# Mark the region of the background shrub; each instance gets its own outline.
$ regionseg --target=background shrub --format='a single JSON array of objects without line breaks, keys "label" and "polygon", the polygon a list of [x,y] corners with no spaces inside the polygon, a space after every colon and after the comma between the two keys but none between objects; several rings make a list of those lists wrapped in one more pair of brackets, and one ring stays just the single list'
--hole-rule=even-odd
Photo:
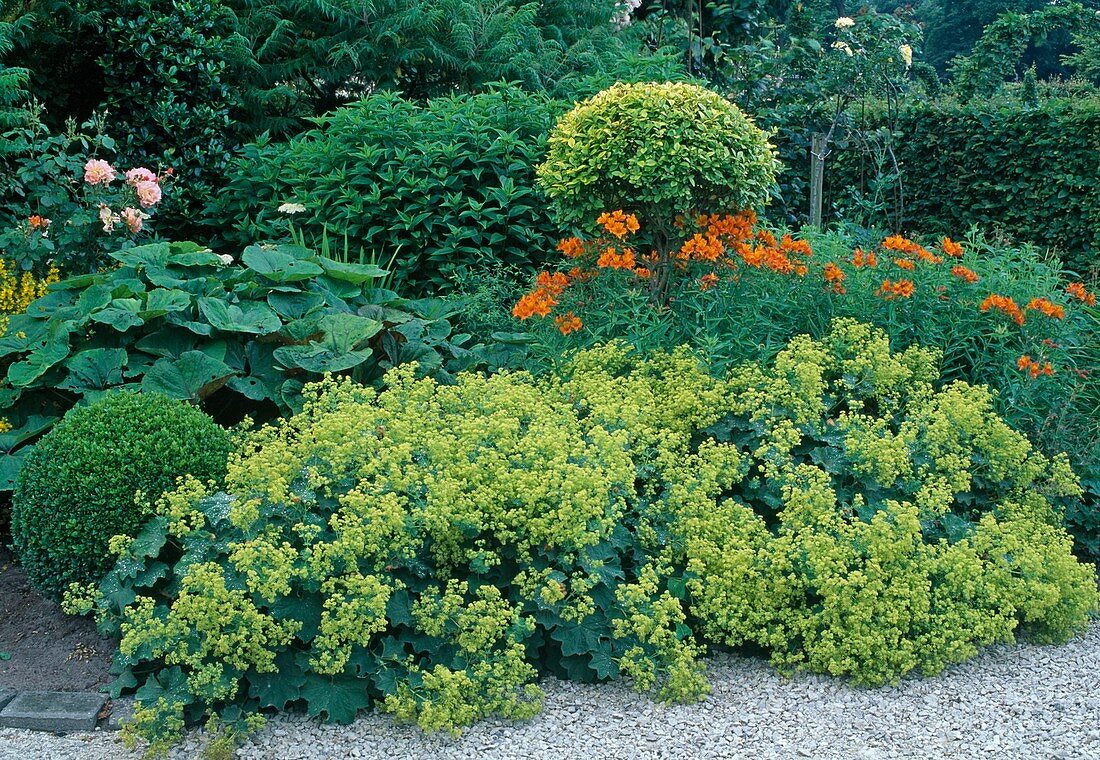
[{"label": "background shrub", "polygon": [[[1049,99],[1029,107],[1018,101],[967,105],[944,103],[908,106],[897,115],[896,135],[891,144],[899,165],[904,193],[904,207],[884,209],[890,219],[900,214],[904,228],[930,235],[965,232],[973,226],[1005,232],[1016,240],[1059,251],[1067,267],[1082,275],[1097,269],[1100,252],[1100,176],[1095,159],[1100,149],[1100,99],[1086,96],[1074,99]],[[842,150],[832,153],[826,169],[826,207],[844,219],[856,211],[854,199],[866,194],[876,175],[865,154]],[[808,152],[798,147],[792,151],[780,146],[790,175],[809,177]],[[789,207],[808,208],[808,196],[784,199]]]},{"label": "background shrub", "polygon": [[670,228],[676,215],[756,209],[763,205],[775,180],[777,165],[766,136],[729,100],[696,84],[617,84],[578,105],[558,121],[549,139],[546,161],[538,168],[539,183],[550,199],[559,223],[592,229],[601,213],[616,210],[634,213],[648,230],[660,224]]},{"label": "background shrub", "polygon": [[226,494],[191,483],[164,498],[156,515],[121,553],[96,602],[104,631],[122,635],[114,692],[139,686],[133,730],[160,744],[178,738],[185,722],[213,715],[254,728],[248,710],[303,702],[310,714],[345,723],[372,703],[427,730],[452,729],[489,715],[527,717],[538,709],[538,673],[595,681],[629,674],[637,688],[671,700],[693,700],[706,690],[699,658],[708,643],[764,646],[776,663],[882,684],[917,668],[927,674],[972,655],[978,646],[1023,635],[1062,641],[1084,626],[1097,601],[1095,568],[1075,560],[1054,508],[1078,488],[1064,458],[1046,459],[995,415],[988,389],[937,381],[935,351],[917,348],[891,355],[886,333],[842,319],[823,340],[796,337],[770,366],[748,365],[716,378],[687,349],[644,357],[619,343],[580,352],[559,377],[536,381],[525,373],[461,376],[449,387],[396,370],[379,393],[344,382],[310,387],[304,413],[252,435],[229,468]]},{"label": "background shrub", "polygon": [[229,53],[225,39],[232,32],[231,17],[220,0],[116,0],[92,4],[62,0],[29,0],[10,10],[20,32],[4,62],[30,71],[30,90],[45,107],[45,122],[50,132],[62,133],[68,120],[83,122],[104,111],[110,112],[119,162],[131,166],[146,166],[157,173],[171,167],[180,179],[180,190],[166,201],[163,232],[177,239],[194,237],[202,204],[221,182],[228,151],[236,142],[229,119],[229,105],[238,99],[225,77]]},{"label": "background shrub", "polygon": [[278,206],[289,201],[306,206],[306,212],[292,216],[293,225],[310,241],[319,241],[325,228],[338,243],[346,233],[349,251],[385,265],[391,261],[396,286],[403,294],[447,290],[462,271],[497,262],[512,266],[532,267],[550,249],[556,230],[535,191],[534,167],[542,156],[553,113],[561,107],[546,98],[503,86],[481,95],[433,99],[422,106],[391,93],[375,95],[318,119],[316,128],[283,144],[260,142],[245,146],[241,157],[235,160],[227,188],[210,207],[210,219],[225,240],[236,242],[285,236],[289,219],[278,212]]},{"label": "background shrub", "polygon": [[[72,410],[35,448],[17,482],[12,507],[13,548],[34,587],[56,598],[72,583],[97,583],[113,562],[107,543],[114,534],[134,534],[148,518],[149,505],[185,474],[220,482],[225,475],[229,446],[229,435],[199,410],[160,394],[110,393],[93,404]],[[135,501],[136,492],[142,491],[142,499]]]}]

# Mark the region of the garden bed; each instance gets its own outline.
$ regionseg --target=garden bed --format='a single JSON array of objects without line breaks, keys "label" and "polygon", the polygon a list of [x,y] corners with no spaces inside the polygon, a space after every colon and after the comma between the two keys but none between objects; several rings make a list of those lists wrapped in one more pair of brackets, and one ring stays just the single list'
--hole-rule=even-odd
[{"label": "garden bed", "polygon": [[26,691],[94,691],[111,680],[108,671],[113,653],[117,647],[116,640],[99,635],[91,618],[65,615],[57,603],[43,598],[28,584],[25,574],[6,549],[0,549],[0,684]]}]

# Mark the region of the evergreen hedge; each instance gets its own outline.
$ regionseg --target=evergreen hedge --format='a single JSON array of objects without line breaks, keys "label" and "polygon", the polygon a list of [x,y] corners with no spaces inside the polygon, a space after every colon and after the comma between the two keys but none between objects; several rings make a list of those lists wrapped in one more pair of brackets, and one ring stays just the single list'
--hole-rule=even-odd
[{"label": "evergreen hedge", "polygon": [[[908,108],[900,114],[895,148],[902,172],[905,198],[904,225],[907,230],[930,234],[961,234],[972,226],[1002,230],[1018,240],[1059,249],[1068,267],[1081,273],[1100,264],[1100,98],[1077,101],[1055,100],[1030,108],[1020,104],[976,105],[936,104]],[[873,178],[870,160],[862,160],[855,150],[835,150],[826,169],[826,209],[836,202],[842,207],[850,187],[865,188]],[[781,151],[789,172],[809,176],[808,153],[798,149]],[[806,209],[808,201],[787,199],[787,204]]]}]

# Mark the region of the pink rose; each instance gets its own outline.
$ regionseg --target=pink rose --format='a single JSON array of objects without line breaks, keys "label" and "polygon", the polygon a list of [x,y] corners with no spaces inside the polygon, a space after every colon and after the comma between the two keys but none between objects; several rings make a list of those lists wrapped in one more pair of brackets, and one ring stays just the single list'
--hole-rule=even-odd
[{"label": "pink rose", "polygon": [[158,183],[154,181],[139,181],[135,186],[135,192],[141,206],[146,208],[154,205],[160,201],[162,197],[162,192]]},{"label": "pink rose", "polygon": [[144,221],[148,216],[138,209],[127,207],[121,212],[121,219],[127,226],[132,234],[136,234],[142,230]]},{"label": "pink rose", "polygon": [[125,174],[127,184],[134,186],[141,182],[156,182],[158,177],[149,169],[142,167],[129,169]]},{"label": "pink rose", "polygon": [[108,162],[97,159],[90,159],[85,166],[84,179],[86,183],[93,185],[104,184],[108,184],[116,178],[116,173],[114,169]]}]

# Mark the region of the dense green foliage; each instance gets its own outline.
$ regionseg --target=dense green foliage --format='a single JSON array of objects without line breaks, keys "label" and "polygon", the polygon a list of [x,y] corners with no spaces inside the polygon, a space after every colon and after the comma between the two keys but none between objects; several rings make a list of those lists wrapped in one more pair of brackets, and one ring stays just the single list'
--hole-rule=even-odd
[{"label": "dense green foliage", "polygon": [[[904,137],[893,144],[904,185],[903,227],[929,234],[951,234],[975,226],[1003,231],[1015,238],[1060,251],[1068,267],[1082,274],[1096,267],[1100,243],[1100,179],[1096,158],[1100,151],[1100,99],[1046,101],[1033,109],[1010,103],[999,106],[941,104],[906,108],[897,117],[897,132]],[[868,166],[853,155],[852,160],[837,152],[828,167],[828,195],[842,206],[850,188],[866,187]]]},{"label": "dense green foliage", "polygon": [[[544,153],[546,136],[559,105],[542,97],[503,86],[481,95],[433,99],[421,106],[391,93],[372,96],[318,120],[316,128],[282,144],[262,142],[247,146],[234,164],[227,187],[208,211],[211,222],[234,244],[286,234],[289,222],[309,240],[320,240],[324,228],[338,241],[345,233],[351,254],[364,250],[369,259],[392,265],[396,286],[403,292],[446,289],[459,270],[498,263],[531,267],[549,250],[557,230],[536,194],[534,168]],[[301,204],[306,210],[289,218],[277,209],[285,201]]]},{"label": "dense green foliage", "polygon": [[139,705],[131,729],[163,748],[188,722],[219,714],[223,723],[256,725],[254,710],[303,702],[310,714],[345,723],[371,703],[429,730],[453,729],[489,715],[527,717],[539,708],[539,672],[595,681],[629,674],[638,688],[672,700],[695,699],[707,689],[699,657],[709,643],[764,646],[778,666],[849,675],[863,684],[892,681],[915,669],[928,674],[971,656],[982,645],[1026,635],[1041,641],[1060,641],[1085,625],[1097,605],[1096,570],[1075,560],[1052,507],[1079,489],[1064,457],[1046,459],[995,415],[989,390],[960,383],[937,384],[935,351],[917,348],[891,355],[886,334],[842,319],[822,341],[798,337],[766,368],[749,364],[717,380],[686,350],[643,358],[618,344],[579,353],[561,378],[536,381],[526,374],[464,375],[448,387],[397,369],[380,393],[345,382],[313,386],[302,414],[254,434],[230,464],[225,494],[191,483],[161,500],[157,516],[131,540],[116,541],[120,559],[93,599],[103,631],[121,635],[114,692],[136,688]]},{"label": "dense green foliage", "polygon": [[65,280],[10,321],[7,334],[0,341],[3,376],[0,399],[14,430],[0,434],[2,477],[9,483],[33,439],[72,406],[117,387],[140,389],[200,403],[220,420],[234,423],[246,414],[262,418],[299,407],[301,386],[327,372],[349,372],[362,382],[375,381],[387,368],[415,359],[423,371],[447,376],[447,368],[466,368],[472,360],[470,352],[453,342],[447,318],[454,308],[432,300],[408,301],[376,286],[384,272],[376,267],[340,262],[294,246],[254,245],[245,249],[238,262],[190,243],[157,243],[113,253],[118,268]]},{"label": "dense green foliage", "polygon": [[[1100,20],[1097,9],[1085,8],[1080,2],[1064,5],[1048,5],[1027,14],[1006,13],[986,27],[972,52],[966,57],[957,59],[952,65],[955,91],[965,99],[992,96],[1007,80],[1018,78],[1028,46],[1036,40],[1045,38],[1058,31],[1071,33],[1075,39],[1094,40],[1100,38]],[[1087,69],[1090,64],[1082,61]]]},{"label": "dense green foliage", "polygon": [[644,43],[646,30],[637,26],[622,28],[610,23],[617,9],[615,0],[553,0],[537,3],[502,0],[348,0],[336,3],[319,0],[227,0],[236,17],[235,74],[243,95],[239,117],[247,133],[291,134],[301,129],[304,119],[321,115],[354,100],[383,90],[399,91],[413,100],[485,90],[490,82],[511,81],[531,92],[571,98],[578,92],[590,93],[617,80],[676,78],[682,67],[667,53],[653,53]]},{"label": "dense green foliage", "polygon": [[35,448],[19,476],[13,496],[11,527],[14,551],[32,584],[45,594],[58,598],[72,584],[97,583],[115,562],[107,544],[114,535],[137,533],[148,519],[152,503],[184,476],[219,482],[225,476],[230,435],[201,411],[159,393],[110,393],[94,403],[71,410]]},{"label": "dense green foliage", "polygon": [[549,198],[560,224],[592,229],[601,213],[617,209],[636,214],[646,228],[671,224],[676,215],[723,210],[759,209],[765,202],[774,180],[777,166],[766,134],[754,126],[739,108],[717,94],[697,85],[648,83],[635,85],[616,85],[583,102],[561,118],[550,135],[546,160],[538,169],[539,183]]}]

